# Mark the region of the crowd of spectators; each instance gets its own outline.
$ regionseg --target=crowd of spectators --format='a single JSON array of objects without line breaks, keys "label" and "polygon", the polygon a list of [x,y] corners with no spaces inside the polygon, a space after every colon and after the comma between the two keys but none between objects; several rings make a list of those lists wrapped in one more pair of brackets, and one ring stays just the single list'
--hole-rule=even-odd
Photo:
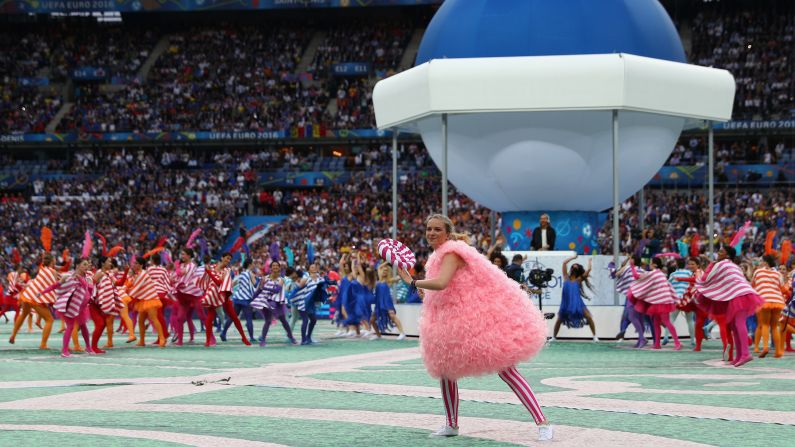
[{"label": "crowd of spectators", "polygon": [[[708,198],[702,189],[683,191],[647,190],[644,199],[644,225],[641,225],[640,201],[633,197],[621,204],[620,243],[622,252],[649,257],[659,253],[679,252],[678,240],[690,245],[694,236],[698,234],[697,243],[702,253],[706,252],[709,239]],[[791,240],[795,234],[795,192],[790,188],[768,188],[764,190],[725,188],[716,188],[715,197],[713,236],[716,246],[730,243],[737,230],[747,221],[751,222],[750,230],[746,234],[741,253],[763,255],[768,232],[775,232],[778,243],[786,238]],[[598,235],[601,253],[612,253],[612,220],[608,219]]]},{"label": "crowd of spectators", "polygon": [[[283,246],[291,246],[298,260],[306,260],[306,241],[311,240],[320,255],[329,263],[351,244],[372,251],[379,239],[391,234],[391,170],[375,168],[390,159],[386,145],[363,150],[350,160],[355,167],[358,159],[368,160],[367,168],[352,171],[347,182],[322,189],[279,188],[266,190],[258,184],[256,171],[274,160],[306,159],[312,157],[308,152],[289,149],[265,151],[203,151],[192,149],[158,149],[78,150],[66,160],[52,161],[64,176],[45,180],[37,179],[24,195],[7,195],[0,203],[0,244],[6,261],[12,247],[16,247],[27,261],[40,249],[39,230],[46,225],[52,229],[59,247],[67,246],[75,253],[86,230],[101,232],[113,244],[120,244],[139,254],[147,250],[160,236],[168,236],[174,246],[184,243],[195,228],[202,228],[210,251],[216,256],[230,234],[237,234],[236,218],[250,213],[279,214],[289,216],[259,245],[275,241]],[[421,175],[400,175],[399,235],[417,242],[420,256],[428,255],[423,239],[423,217],[439,209],[439,173],[427,165],[413,165],[413,169],[424,168]],[[451,188],[450,213],[464,230],[471,232],[477,242],[485,244],[482,223],[488,221],[488,212]],[[418,145],[408,144],[401,147],[401,164],[413,164]]]},{"label": "crowd of spectators", "polygon": [[414,28],[410,21],[398,21],[400,22],[358,23],[351,23],[344,26],[337,26],[327,30],[325,39],[318,48],[310,70],[321,78],[331,76],[331,66],[340,63],[369,63],[374,70],[396,71],[398,68]]},{"label": "crowd of spectators", "polygon": [[[715,141],[715,158],[716,166],[725,168],[728,164],[780,164],[795,161],[795,142],[792,138],[759,136],[754,138],[744,137],[721,138]],[[673,166],[707,164],[707,139],[699,136],[680,137],[665,165]]]},{"label": "crowd of spectators", "polygon": [[0,87],[0,134],[37,133],[44,132],[46,127],[58,111],[62,104],[60,97],[54,94],[49,94],[35,87],[21,86],[15,80],[7,79]]},{"label": "crowd of spectators", "polygon": [[[60,86],[76,67],[86,66],[104,69],[108,80],[116,76],[126,80],[122,90],[111,92],[77,81],[75,105],[58,126],[58,132],[100,132],[283,130],[321,125],[328,129],[372,128],[374,124],[371,95],[375,79],[396,72],[419,19],[341,21],[332,25],[289,25],[226,23],[169,29],[159,25],[125,25],[100,26],[81,19],[60,21],[24,28],[14,27],[0,33],[0,75],[3,79],[3,132],[38,132],[55,115],[16,83],[23,78],[43,77]],[[691,30],[690,63],[728,69],[738,82],[734,108],[734,119],[791,119],[795,105],[794,61],[795,15],[789,10],[745,10],[739,7],[721,8],[705,5],[701,11],[682,18]],[[171,43],[144,80],[135,77],[159,39],[168,34]],[[335,77],[332,68],[335,63],[368,63],[373,70],[359,77]],[[326,33],[308,67],[298,69],[312,36],[319,31]],[[7,116],[23,107],[38,109],[33,123]],[[61,105],[60,99],[50,97],[45,106]],[[673,163],[685,164],[683,152]],[[336,106],[329,113],[328,103],[333,99]]]},{"label": "crowd of spectators", "polygon": [[692,48],[690,57],[691,63],[727,69],[734,75],[737,86],[733,115],[734,119],[791,118],[795,113],[795,81],[792,75],[795,65],[793,58],[795,50],[795,14],[784,14],[775,10],[733,10],[707,9],[696,16],[692,24]]}]

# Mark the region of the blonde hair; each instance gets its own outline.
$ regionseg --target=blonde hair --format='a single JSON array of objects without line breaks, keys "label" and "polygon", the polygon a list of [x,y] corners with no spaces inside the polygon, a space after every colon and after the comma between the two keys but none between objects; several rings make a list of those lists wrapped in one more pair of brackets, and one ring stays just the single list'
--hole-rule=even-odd
[{"label": "blonde hair", "polygon": [[471,241],[472,239],[470,235],[466,233],[459,233],[455,232],[455,228],[453,223],[448,217],[443,215],[439,213],[435,213],[426,218],[425,225],[427,226],[430,220],[436,219],[442,221],[445,227],[445,229],[448,235],[448,240],[455,240],[464,241],[471,245]]}]

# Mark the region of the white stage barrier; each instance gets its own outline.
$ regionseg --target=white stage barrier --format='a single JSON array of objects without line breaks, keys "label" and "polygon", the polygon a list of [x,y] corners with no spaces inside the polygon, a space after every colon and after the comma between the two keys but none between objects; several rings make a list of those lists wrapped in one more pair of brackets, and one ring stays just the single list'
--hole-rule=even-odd
[{"label": "white stage barrier", "polygon": [[[545,308],[549,305],[560,306],[563,284],[562,265],[564,260],[574,255],[574,251],[502,251],[510,263],[514,255],[519,254],[526,258],[522,265],[525,278],[532,269],[545,269],[550,268],[555,271],[547,289],[543,289],[543,304]],[[592,260],[592,270],[590,276],[590,280],[593,290],[584,291],[591,299],[585,301],[587,306],[611,306],[616,304],[614,300],[614,280],[609,277],[608,264],[613,261],[613,257],[604,255],[581,255],[569,263],[569,270],[574,263],[578,263],[587,269],[588,259]],[[619,297],[619,304],[623,304],[623,297]]]},{"label": "white stage barrier", "polygon": [[[581,255],[569,264],[569,269],[573,263],[579,263],[587,268],[588,259],[592,259],[592,268],[590,279],[593,290],[586,290],[586,295],[592,299],[585,301],[593,317],[599,338],[612,339],[618,333],[625,300],[624,295],[618,295],[620,305],[615,305],[614,296],[614,281],[610,276],[607,267],[614,257],[603,255]],[[574,255],[574,251],[503,251],[509,262],[516,253],[526,257],[523,267],[525,276],[533,269],[545,269],[550,268],[554,270],[553,277],[547,288],[543,289],[542,298],[543,313],[557,313],[560,304],[563,284],[562,265],[564,260]],[[407,335],[417,336],[419,320],[422,306],[418,304],[397,304],[396,309]],[[591,338],[589,327],[569,329],[562,325],[558,338]],[[689,336],[684,314],[680,314],[675,323],[678,334],[683,337]],[[626,338],[636,338],[636,334],[630,324],[626,334]],[[548,320],[548,335],[552,336],[555,319]],[[538,307],[538,295],[533,295],[530,299]],[[474,304],[472,318],[478,318]]]},{"label": "white stage barrier", "polygon": [[[590,310],[597,328],[597,337],[605,339],[613,339],[618,332],[624,306],[589,306]],[[396,304],[396,311],[408,336],[419,336],[418,326],[422,305],[418,304]],[[569,338],[576,338],[591,339],[590,329],[586,326],[578,329],[569,329],[562,325],[558,338],[564,339]],[[675,323],[676,330],[682,339],[688,337],[688,329],[684,318],[684,314],[680,314]],[[552,336],[555,319],[547,320],[548,330],[548,336]],[[626,338],[636,338],[636,334],[630,324],[626,334]],[[544,312],[557,312],[558,306],[544,306]],[[473,306],[472,318],[477,318],[476,310]],[[533,303],[537,305],[537,299]]]}]

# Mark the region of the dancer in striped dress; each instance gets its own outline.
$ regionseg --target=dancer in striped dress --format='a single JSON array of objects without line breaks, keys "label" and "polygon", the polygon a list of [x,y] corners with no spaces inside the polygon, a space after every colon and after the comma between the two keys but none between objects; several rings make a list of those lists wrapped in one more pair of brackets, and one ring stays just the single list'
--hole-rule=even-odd
[{"label": "dancer in striped dress", "polygon": [[91,262],[87,259],[83,259],[78,263],[73,272],[62,276],[58,282],[37,293],[38,297],[55,290],[57,298],[53,306],[57,313],[66,323],[66,329],[63,336],[61,357],[70,357],[70,353],[68,348],[70,339],[74,329],[78,327],[81,333],[88,353],[93,355],[89,331],[86,324],[89,318],[88,306],[94,287],[94,283],[102,279],[105,274],[101,270],[94,274],[90,274]]},{"label": "dancer in striped dress", "polygon": [[214,265],[205,265],[204,274],[200,282],[205,291],[205,295],[202,299],[202,305],[207,308],[207,313],[205,321],[206,336],[205,347],[216,346],[216,340],[213,332],[213,328],[217,308],[222,306],[228,318],[231,318],[241,336],[243,344],[247,345],[251,345],[243,330],[241,323],[234,310],[233,304],[229,299],[232,293],[232,282],[231,271],[228,266],[232,258],[231,253],[224,253],[218,263]]},{"label": "dancer in striped dress", "polygon": [[[676,295],[677,300],[676,309],[670,315],[671,322],[675,324],[676,319],[680,313],[684,313],[689,332],[691,346],[695,346],[695,330],[694,313],[684,309],[689,301],[684,298],[690,284],[684,279],[693,277],[693,272],[690,268],[686,268],[686,260],[682,258],[676,260],[677,269],[669,275],[668,279]],[[667,343],[669,333],[666,327],[663,345]]]},{"label": "dancer in striped dress", "polygon": [[654,326],[654,349],[661,349],[661,324],[668,328],[674,339],[675,350],[681,350],[681,345],[676,330],[670,320],[670,313],[675,309],[677,301],[675,292],[662,270],[662,262],[660,258],[652,258],[652,271],[641,275],[630,287],[627,296],[638,312],[651,316]]},{"label": "dancer in striped dress", "polygon": [[[763,358],[769,353],[769,341],[771,329],[773,334],[772,336],[775,347],[775,358],[783,357],[784,348],[778,323],[786,303],[785,296],[789,296],[789,287],[781,273],[775,269],[776,264],[774,255],[765,255],[762,259],[762,265],[753,273],[752,286],[764,300],[762,307],[757,311],[758,327],[755,335],[754,346],[754,352],[759,353],[759,358]],[[759,347],[760,337],[764,348],[760,354]]]},{"label": "dancer in striped dress", "polygon": [[89,304],[89,313],[94,325],[91,341],[91,346],[93,351],[98,354],[103,354],[107,352],[99,348],[98,344],[99,340],[109,320],[112,328],[115,317],[119,315],[119,309],[122,305],[119,291],[117,287],[123,286],[126,281],[127,274],[126,270],[122,277],[117,279],[115,275],[118,263],[113,259],[104,257],[100,259],[101,270],[104,274],[96,284],[91,302]]},{"label": "dancer in striped dress", "polygon": [[676,282],[680,282],[687,285],[687,289],[682,296],[682,300],[677,304],[677,308],[684,312],[694,314],[695,318],[694,332],[691,332],[691,337],[695,343],[694,352],[700,352],[703,340],[705,340],[704,325],[708,316],[702,309],[697,306],[694,297],[694,286],[696,279],[701,277],[703,273],[698,258],[692,257],[687,260],[687,269],[693,274],[689,276],[682,276],[675,278]]},{"label": "dancer in striped dress", "polygon": [[748,347],[746,321],[747,317],[762,307],[764,301],[750,285],[746,279],[742,271],[733,261],[736,255],[733,247],[725,246],[718,251],[718,262],[711,263],[702,276],[695,282],[696,299],[699,306],[710,315],[724,319],[733,336],[735,352],[733,366],[738,367],[752,360]]},{"label": "dancer in striped dress", "polygon": [[180,347],[183,343],[184,333],[184,325],[188,321],[191,338],[192,341],[195,328],[192,321],[192,313],[197,303],[199,303],[205,292],[199,287],[198,283],[203,273],[194,262],[194,253],[192,249],[188,248],[183,248],[180,253],[180,258],[181,264],[175,272],[174,290],[178,305],[177,326],[176,331],[177,335],[175,344]]},{"label": "dancer in striped dress", "polygon": [[[262,266],[261,260],[248,258],[243,263],[242,268],[242,272],[233,278],[233,289],[231,299],[233,306],[233,314],[238,316],[241,312],[246,321],[246,328],[250,340],[254,340],[253,327],[253,309],[251,304],[260,281],[258,274]],[[226,341],[226,335],[228,330],[231,326],[233,320],[227,315],[220,337],[222,341]]]},{"label": "dancer in striped dress", "polygon": [[302,323],[301,328],[302,340],[301,345],[309,345],[317,343],[311,337],[314,328],[317,320],[315,313],[315,303],[314,299],[319,287],[323,285],[324,281],[323,277],[319,275],[319,268],[317,264],[312,264],[309,268],[309,274],[298,281],[298,288],[294,293],[290,299],[293,309],[297,309],[300,313]]},{"label": "dancer in striped dress", "polygon": [[173,313],[176,305],[176,302],[170,292],[171,288],[171,278],[167,269],[161,265],[162,259],[158,252],[151,257],[151,264],[146,271],[153,283],[159,299],[162,305],[157,311],[157,317],[163,330],[163,333],[166,340],[170,337],[169,328],[165,318],[165,308],[171,308]]},{"label": "dancer in striped dress", "polygon": [[51,290],[46,293],[42,293],[43,291],[51,288],[54,284],[58,284],[62,275],[54,269],[54,257],[49,253],[44,253],[42,257],[42,262],[35,278],[29,282],[20,294],[21,308],[21,314],[15,319],[14,326],[9,342],[13,345],[16,336],[21,326],[32,310],[34,311],[45,320],[40,346],[39,349],[48,349],[47,342],[51,332],[54,319],[50,311],[48,306],[54,303],[56,299],[55,293]]},{"label": "dancer in striped dress", "polygon": [[150,277],[145,269],[147,260],[141,257],[136,257],[132,265],[132,284],[127,293],[136,301],[134,307],[137,314],[139,333],[139,338],[137,346],[145,346],[146,321],[147,317],[158,333],[158,345],[163,348],[166,343],[164,332],[158,317],[157,310],[162,307],[154,281]]},{"label": "dancer in striped dress", "polygon": [[265,347],[268,332],[274,317],[280,321],[291,344],[297,344],[286,316],[286,302],[284,282],[281,276],[281,265],[276,261],[272,261],[270,265],[270,273],[268,277],[263,279],[261,287],[253,301],[251,306],[261,312],[263,317],[263,325],[261,337],[259,343],[260,347]]},{"label": "dancer in striped dress", "polygon": [[[9,272],[7,276],[7,284],[3,298],[3,302],[0,308],[0,315],[5,315],[5,312],[13,309],[15,318],[20,315],[20,311],[19,294],[30,280],[30,277],[20,262],[13,266],[13,271]],[[27,319],[29,332],[32,332],[32,317],[29,315]]]},{"label": "dancer in striped dress", "polygon": [[[644,316],[636,310],[631,300],[625,298],[625,306],[624,313],[626,316],[626,323],[622,317],[621,329],[616,338],[620,341],[623,340],[627,326],[631,323],[633,327],[638,335],[638,340],[634,347],[637,349],[641,349],[646,346],[647,342],[645,335]],[[620,268],[615,274],[615,288],[617,292],[626,296],[632,284],[636,281],[639,276],[635,266],[641,263],[640,256],[633,256],[625,259]]]}]

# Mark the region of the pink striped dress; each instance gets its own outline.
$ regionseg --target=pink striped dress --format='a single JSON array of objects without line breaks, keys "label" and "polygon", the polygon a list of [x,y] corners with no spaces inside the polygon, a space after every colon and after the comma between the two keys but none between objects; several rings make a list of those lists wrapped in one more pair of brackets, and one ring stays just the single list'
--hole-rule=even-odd
[{"label": "pink striped dress", "polygon": [[729,259],[713,263],[709,266],[702,277],[697,280],[694,286],[696,300],[699,307],[712,316],[724,316],[728,322],[739,314],[751,315],[764,305],[764,301],[760,296],[749,284],[740,268]]},{"label": "pink striped dress", "polygon": [[63,283],[59,285],[55,291],[56,297],[56,302],[52,305],[60,317],[67,318],[78,318],[77,323],[82,325],[86,323],[89,317],[88,306],[93,289],[93,285],[88,277],[79,277],[72,272],[69,276]]},{"label": "pink striped dress", "polygon": [[199,268],[196,264],[192,262],[181,266],[181,271],[177,273],[175,288],[177,293],[181,295],[198,299],[204,295],[204,292],[198,284],[204,274],[204,270]]},{"label": "pink striped dress", "polygon": [[651,315],[667,314],[676,309],[677,297],[675,292],[664,273],[660,270],[653,270],[647,274],[643,275],[631,285],[627,294],[627,298],[634,306],[637,311],[644,314]]}]

